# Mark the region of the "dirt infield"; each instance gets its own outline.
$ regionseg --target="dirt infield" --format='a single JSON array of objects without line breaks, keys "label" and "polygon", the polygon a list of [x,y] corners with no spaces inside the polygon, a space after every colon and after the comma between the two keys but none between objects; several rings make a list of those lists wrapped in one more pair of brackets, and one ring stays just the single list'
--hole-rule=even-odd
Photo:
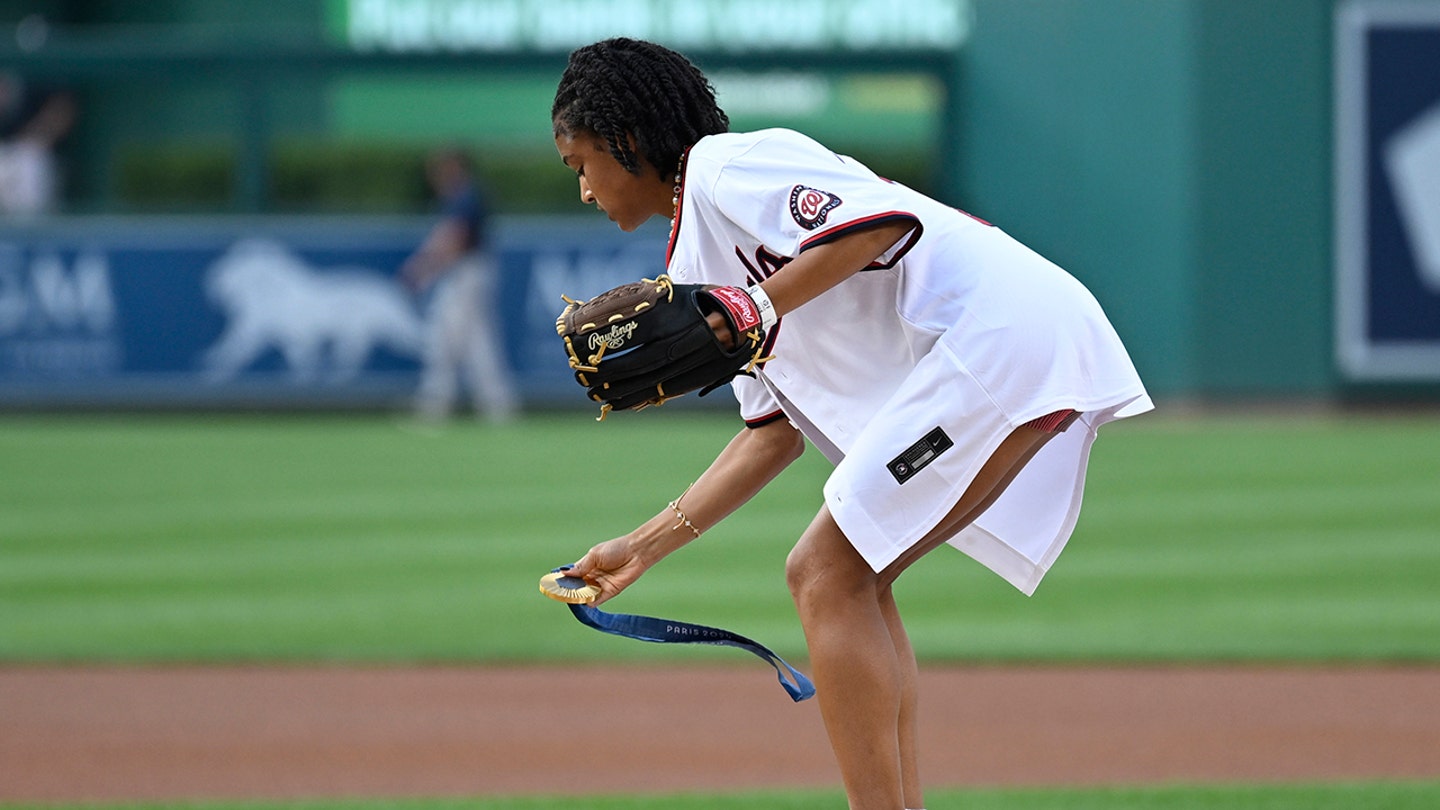
[{"label": "dirt infield", "polygon": [[[589,669],[569,673],[537,668],[0,668],[0,801],[52,801],[706,791],[839,785],[814,702],[792,705],[767,669],[744,667]],[[1060,785],[1232,780],[1255,781],[1440,776],[1440,668],[1027,668],[963,667],[923,671],[925,774],[930,785]]]}]

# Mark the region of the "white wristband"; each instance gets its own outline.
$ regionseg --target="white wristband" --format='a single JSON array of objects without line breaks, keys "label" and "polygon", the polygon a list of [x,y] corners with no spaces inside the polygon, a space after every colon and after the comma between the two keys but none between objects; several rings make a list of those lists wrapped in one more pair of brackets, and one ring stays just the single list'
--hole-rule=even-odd
[{"label": "white wristband", "polygon": [[762,329],[768,332],[778,320],[778,317],[773,304],[768,295],[758,283],[748,288],[748,292],[759,311]]}]

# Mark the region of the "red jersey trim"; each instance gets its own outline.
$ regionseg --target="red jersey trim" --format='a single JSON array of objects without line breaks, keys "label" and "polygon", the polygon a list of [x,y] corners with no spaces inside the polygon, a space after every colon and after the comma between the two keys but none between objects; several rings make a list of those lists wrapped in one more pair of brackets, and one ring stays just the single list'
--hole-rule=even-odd
[{"label": "red jersey trim", "polygon": [[781,410],[777,410],[773,412],[757,418],[745,420],[745,426],[749,429],[753,429],[762,427],[785,418],[785,413]]},{"label": "red jersey trim", "polygon": [[836,240],[846,235],[887,223],[901,221],[913,223],[914,226],[905,242],[895,254],[889,262],[873,262],[865,269],[889,269],[899,262],[918,241],[923,233],[923,226],[916,216],[906,212],[892,211],[877,214],[844,223],[802,242],[798,252],[802,253],[807,250]]}]

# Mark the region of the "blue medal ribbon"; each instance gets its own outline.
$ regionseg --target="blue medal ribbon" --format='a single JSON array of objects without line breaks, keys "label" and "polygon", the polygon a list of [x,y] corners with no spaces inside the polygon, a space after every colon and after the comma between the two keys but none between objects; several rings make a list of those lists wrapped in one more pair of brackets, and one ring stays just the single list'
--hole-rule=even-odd
[{"label": "blue medal ribbon", "polygon": [[[815,687],[807,677],[765,646],[751,639],[724,629],[652,617],[628,614],[608,613],[585,604],[567,604],[574,616],[582,623],[602,632],[648,642],[702,644],[734,647],[748,651],[769,663],[776,671],[781,685],[795,702],[806,700],[815,694]],[[564,566],[555,572],[567,570],[570,566]]]}]

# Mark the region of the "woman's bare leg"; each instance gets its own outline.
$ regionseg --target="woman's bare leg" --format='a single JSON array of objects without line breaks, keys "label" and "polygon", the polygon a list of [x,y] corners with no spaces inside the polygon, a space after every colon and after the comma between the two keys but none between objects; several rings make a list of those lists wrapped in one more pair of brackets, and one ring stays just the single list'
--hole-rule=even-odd
[{"label": "woman's bare leg", "polygon": [[826,729],[839,764],[851,809],[882,808],[897,810],[902,794],[901,761],[898,731],[904,676],[885,615],[877,597],[877,576],[838,530],[827,509],[821,511],[787,562],[787,575],[805,633],[813,677]]},{"label": "woman's bare leg", "polygon": [[914,657],[893,601],[890,585],[905,568],[976,518],[996,498],[1051,435],[1024,426],[1006,438],[939,526],[880,575],[874,572],[844,536],[826,507],[822,509],[790,554],[787,564],[787,580],[804,628],[821,711],[852,810],[903,810],[907,801],[920,801],[915,726],[918,701]]},{"label": "woman's bare leg", "polygon": [[901,767],[901,782],[905,808],[925,808],[918,758],[918,667],[915,655],[902,621],[890,586],[884,586],[880,593],[880,603],[890,634],[901,676],[901,696],[897,730]]}]

